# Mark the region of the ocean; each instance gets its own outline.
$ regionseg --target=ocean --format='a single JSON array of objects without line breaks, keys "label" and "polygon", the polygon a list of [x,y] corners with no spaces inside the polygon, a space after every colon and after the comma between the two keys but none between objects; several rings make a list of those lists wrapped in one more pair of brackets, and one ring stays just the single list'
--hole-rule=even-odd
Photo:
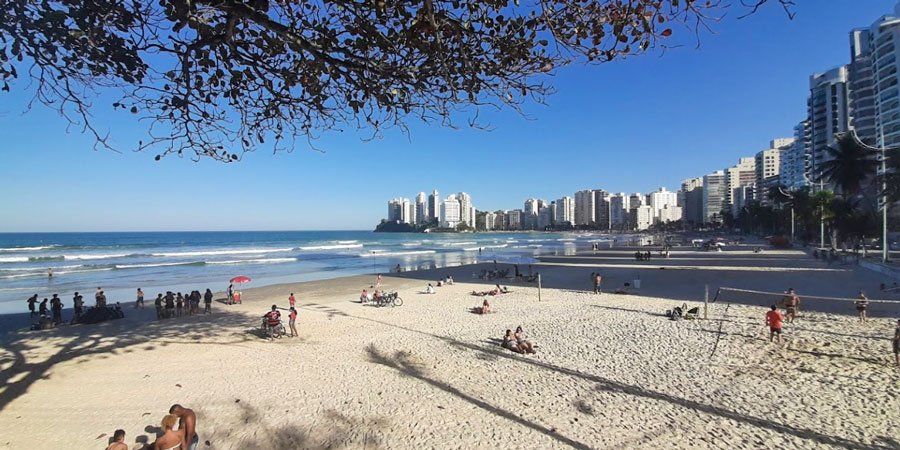
[{"label": "ocean", "polygon": [[[190,232],[0,233],[0,315],[27,311],[26,299],[35,293],[42,300],[57,292],[69,308],[74,291],[82,292],[88,304],[93,304],[92,295],[97,287],[102,287],[110,302],[134,302],[137,288],[142,288],[149,303],[157,293],[212,289],[223,292],[231,278],[241,274],[251,277],[248,287],[316,280],[371,273],[386,273],[399,264],[405,270],[437,268],[488,261],[529,263],[541,255],[567,255],[591,247],[591,243],[612,240],[608,235],[581,233],[480,233],[462,234],[376,233],[369,231],[286,231],[282,232]],[[54,276],[47,277],[51,268]]]}]

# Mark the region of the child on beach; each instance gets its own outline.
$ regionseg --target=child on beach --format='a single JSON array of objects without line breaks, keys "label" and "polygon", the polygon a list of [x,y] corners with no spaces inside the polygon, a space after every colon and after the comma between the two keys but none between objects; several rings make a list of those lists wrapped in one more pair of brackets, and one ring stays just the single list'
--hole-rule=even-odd
[{"label": "child on beach", "polygon": [[289,306],[290,308],[294,308],[295,306],[295,297],[293,293],[291,293],[288,300],[289,300]]},{"label": "child on beach", "polygon": [[776,334],[778,335],[778,342],[781,343],[782,324],[783,318],[782,314],[778,310],[777,305],[772,305],[770,311],[766,313],[765,321],[770,330],[770,342],[773,340]]},{"label": "child on beach", "polygon": [[289,318],[289,327],[291,332],[290,337],[294,337],[299,335],[295,326],[297,316],[297,312],[293,305],[290,307]]}]

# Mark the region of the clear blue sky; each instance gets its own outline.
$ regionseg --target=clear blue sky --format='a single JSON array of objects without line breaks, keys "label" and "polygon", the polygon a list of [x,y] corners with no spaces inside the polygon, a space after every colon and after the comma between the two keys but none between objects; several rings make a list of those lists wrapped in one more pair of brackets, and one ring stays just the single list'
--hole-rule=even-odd
[{"label": "clear blue sky", "polygon": [[[894,8],[893,0],[809,0],[797,2],[797,17],[790,22],[776,3],[754,16],[737,21],[736,8],[716,28],[716,35],[705,35],[699,48],[677,28],[686,47],[611,64],[567,67],[549,80],[558,90],[547,106],[529,105],[529,120],[508,111],[488,116],[494,131],[452,130],[412,123],[410,138],[394,130],[378,141],[363,142],[353,133],[327,135],[316,144],[326,150],[325,154],[300,148],[289,154],[252,153],[239,164],[199,163],[173,157],[155,163],[152,153],[116,153],[92,150],[92,140],[74,130],[67,133],[64,121],[42,105],[23,114],[30,93],[26,82],[18,82],[12,94],[0,93],[0,177],[3,195],[0,231],[259,230],[370,229],[386,214],[386,201],[395,196],[414,197],[419,191],[470,192],[478,209],[520,209],[526,197],[553,199],[587,188],[644,193],[662,186],[677,189],[681,180],[725,167],[764,148],[772,137],[791,136],[793,126],[804,118],[809,74],[849,62],[848,32],[855,27],[865,27]],[[141,139],[140,128],[126,115],[99,116],[120,144]]]}]

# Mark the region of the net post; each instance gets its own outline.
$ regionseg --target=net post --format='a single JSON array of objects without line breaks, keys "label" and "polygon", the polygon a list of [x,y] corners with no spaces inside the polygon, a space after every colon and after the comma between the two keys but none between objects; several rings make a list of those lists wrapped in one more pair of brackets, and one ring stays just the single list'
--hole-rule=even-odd
[{"label": "net post", "polygon": [[538,298],[539,302],[541,301],[542,287],[541,279],[541,275],[539,272],[537,276],[538,288]]},{"label": "net post", "polygon": [[708,315],[709,291],[709,285],[707,284],[705,285],[704,302],[704,311],[703,316],[704,320],[708,320]]}]

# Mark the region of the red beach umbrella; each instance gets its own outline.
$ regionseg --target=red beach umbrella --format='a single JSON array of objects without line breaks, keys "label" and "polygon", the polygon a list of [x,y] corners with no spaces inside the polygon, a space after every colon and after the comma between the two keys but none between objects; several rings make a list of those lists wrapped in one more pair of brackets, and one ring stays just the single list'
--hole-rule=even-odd
[{"label": "red beach umbrella", "polygon": [[251,281],[251,278],[247,276],[241,275],[242,276],[237,276],[231,279],[230,282],[238,284],[247,283]]}]

